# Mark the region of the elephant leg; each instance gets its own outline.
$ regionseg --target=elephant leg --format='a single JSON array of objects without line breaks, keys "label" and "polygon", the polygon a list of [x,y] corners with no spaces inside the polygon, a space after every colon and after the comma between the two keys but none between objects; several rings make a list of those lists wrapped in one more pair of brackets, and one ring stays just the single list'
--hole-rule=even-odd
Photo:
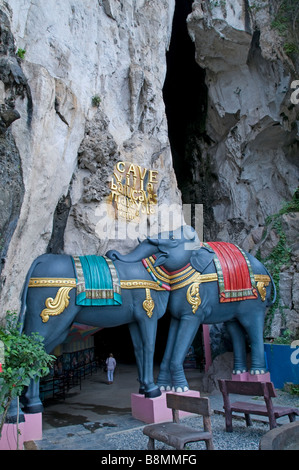
[{"label": "elephant leg", "polygon": [[145,397],[150,398],[154,398],[160,396],[161,392],[158,386],[154,383],[153,374],[153,365],[157,324],[152,323],[150,318],[146,318],[145,321],[141,321],[139,324],[139,328],[141,335],[143,346],[143,382],[145,389]]},{"label": "elephant leg", "polygon": [[21,410],[20,401],[19,404],[17,398],[16,398],[14,399],[13,399],[9,407],[5,420],[6,423],[15,423],[19,422],[20,423],[25,422],[25,418],[22,408]]},{"label": "elephant leg", "polygon": [[40,401],[39,390],[40,380],[32,379],[31,380],[27,390],[25,394],[25,398],[24,411],[29,414],[39,413],[43,411],[43,406],[41,400]]},{"label": "elephant leg", "polygon": [[264,311],[256,310],[246,317],[241,317],[240,322],[243,326],[248,334],[251,347],[251,365],[250,372],[252,375],[259,374],[264,374],[266,371],[265,357],[264,350],[263,334],[264,320]]},{"label": "elephant leg", "polygon": [[237,320],[234,320],[226,322],[226,326],[231,338],[233,346],[234,358],[234,367],[233,374],[239,374],[247,371],[246,350],[245,331]]},{"label": "elephant leg", "polygon": [[143,343],[141,337],[141,335],[138,324],[134,322],[129,324],[129,329],[134,349],[138,373],[138,380],[140,384],[139,391],[140,394],[145,394],[145,388],[143,376]]},{"label": "elephant leg", "polygon": [[200,324],[200,318],[197,316],[190,317],[190,314],[184,318],[181,318],[179,328],[177,334],[176,340],[173,351],[170,364],[170,368],[172,379],[172,384],[174,392],[183,392],[189,390],[189,386],[185,376],[183,365],[186,356],[195,336]]},{"label": "elephant leg", "polygon": [[[22,401],[24,405],[24,409],[25,413],[31,414],[38,413],[43,411],[43,405],[40,399],[40,379],[30,379],[30,383],[25,392],[23,396]],[[51,354],[55,347],[59,344],[61,344],[67,335],[67,332],[60,336],[55,341],[51,343],[47,343],[47,338],[44,339],[45,349],[48,354]]]},{"label": "elephant leg", "polygon": [[[40,399],[40,380],[32,379],[24,395],[24,411],[29,414],[38,413],[43,411],[43,407],[42,403]],[[70,329],[70,325],[67,325],[62,328],[59,322],[59,327],[56,331],[56,335],[51,335],[55,338],[52,340],[45,335],[44,338],[44,346],[47,353],[51,354],[57,345],[62,344],[65,340],[68,334]],[[26,333],[30,334],[31,330]]]},{"label": "elephant leg", "polygon": [[165,350],[162,361],[160,365],[159,376],[158,374],[157,384],[160,388],[160,390],[164,390],[169,391],[172,387],[172,381],[170,369],[170,363],[176,338],[179,325],[179,320],[175,318],[171,318],[167,342]]}]

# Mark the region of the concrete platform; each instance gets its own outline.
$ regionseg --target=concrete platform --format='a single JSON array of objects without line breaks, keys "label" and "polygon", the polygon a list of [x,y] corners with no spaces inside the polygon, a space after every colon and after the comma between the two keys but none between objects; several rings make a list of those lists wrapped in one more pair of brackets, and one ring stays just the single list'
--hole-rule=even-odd
[{"label": "concrete platform", "polygon": [[[131,411],[131,393],[138,393],[139,385],[137,378],[137,370],[135,364],[129,365],[118,364],[113,385],[107,385],[106,375],[101,369],[82,380],[80,391],[79,386],[71,389],[66,395],[65,400],[50,399],[44,402],[43,425],[43,439],[39,441],[32,441],[26,444],[27,450],[48,450],[71,449],[85,450],[92,449],[110,449],[111,439],[117,442],[119,436],[129,435],[132,430],[138,431],[138,436],[142,434],[142,429],[146,424],[134,418]],[[209,396],[214,415],[220,423],[222,430],[222,419],[224,431],[223,403],[221,394],[218,390],[208,395],[200,390],[200,386],[203,374],[195,369],[185,370],[190,388],[200,391],[200,396]],[[278,397],[278,404],[289,404],[289,400],[298,408],[298,398],[283,394]],[[259,422],[268,422],[264,417],[256,417]],[[288,423],[288,419],[280,418],[280,424]],[[265,432],[270,428],[265,425]],[[233,435],[224,437],[232,439]],[[155,371],[155,377],[158,372],[158,367]]]}]

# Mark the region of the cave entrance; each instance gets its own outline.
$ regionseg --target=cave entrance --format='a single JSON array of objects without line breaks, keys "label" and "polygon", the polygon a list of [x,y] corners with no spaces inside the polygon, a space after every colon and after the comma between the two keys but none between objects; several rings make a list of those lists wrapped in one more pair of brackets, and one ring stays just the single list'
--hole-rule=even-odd
[{"label": "cave entrance", "polygon": [[[201,153],[201,143],[208,140],[205,130],[208,98],[208,91],[205,81],[205,70],[198,65],[195,59],[195,45],[189,35],[187,27],[187,17],[192,11],[193,0],[176,0],[172,28],[172,34],[169,49],[166,55],[167,69],[163,90],[163,96],[168,126],[168,135],[170,143],[173,161],[173,166],[177,179],[177,183],[182,195],[182,203],[191,205],[191,225],[196,228],[196,204],[207,206],[209,164],[203,160]],[[205,342],[209,343],[209,337],[204,341],[203,327],[201,325],[192,344],[196,357],[197,364],[209,364],[209,345],[207,343],[205,348]],[[208,222],[209,218],[209,211],[204,211]]]},{"label": "cave entrance", "polygon": [[[119,364],[136,364],[136,362],[133,345],[129,331],[128,325],[123,325],[118,327],[108,328],[103,329],[94,334],[94,339],[95,355],[101,365],[105,361],[111,351]],[[169,330],[170,322],[170,313],[166,312],[164,316],[159,320],[158,324],[154,357],[154,365],[159,367],[163,358]],[[203,329],[201,325],[197,333],[192,346],[192,356],[194,361],[194,365],[201,370],[204,366],[205,361],[204,346]],[[188,357],[186,358],[186,363],[188,363]],[[188,369],[188,364],[186,366]]]},{"label": "cave entrance", "polygon": [[[110,328],[106,328],[99,331],[94,335],[95,355],[101,361],[106,359],[111,351],[118,362],[124,364],[135,364],[136,362],[133,346],[129,330],[128,325],[121,325],[121,326]],[[160,365],[162,360],[166,344],[169,329],[170,319],[170,315],[167,311],[164,316],[159,320],[158,325],[155,349],[154,360],[155,365]]]},{"label": "cave entrance", "polygon": [[94,335],[95,351],[96,355],[100,361],[106,360],[110,353],[112,352],[118,363],[129,364],[134,364],[135,360],[134,351],[131,339],[129,330],[128,325],[122,325],[117,327],[105,328],[99,331]]},{"label": "cave entrance", "polygon": [[[176,0],[172,29],[172,35],[169,49],[166,56],[167,69],[163,92],[163,96],[168,124],[168,133],[172,153],[174,170],[177,178],[178,186],[181,191],[184,204],[190,204],[194,208],[195,204],[202,204],[204,200],[204,166],[201,161],[201,156],[198,141],[205,138],[205,123],[207,104],[207,88],[205,84],[205,72],[195,61],[195,46],[188,34],[186,20],[192,9],[193,0]],[[105,355],[112,351],[120,362],[127,363],[135,363],[135,358],[128,327],[124,326],[102,330],[95,335],[95,343],[98,348],[98,355]],[[159,320],[158,325],[155,353],[155,363],[160,365],[166,344],[170,320],[170,315],[167,311],[164,316]],[[199,361],[203,360],[203,350],[202,327],[195,337],[194,345]],[[194,209],[191,215],[195,216]]]},{"label": "cave entrance", "polygon": [[[186,20],[192,9],[193,0],[176,0],[170,46],[166,56],[167,70],[163,91],[163,95],[168,125],[169,138],[173,159],[173,165],[184,204],[201,204],[205,201],[203,195],[205,183],[205,178],[198,141],[205,137],[205,123],[207,104],[207,88],[205,84],[205,71],[195,62],[195,46],[188,34]],[[105,359],[111,351],[119,363],[130,364],[135,363],[135,357],[128,326],[124,325],[117,327],[103,329],[94,335],[95,354],[100,359]],[[162,359],[167,339],[170,320],[170,315],[168,311],[159,321],[158,326],[155,353],[155,364],[159,365]],[[197,353],[197,359],[201,361],[203,354],[198,352],[203,350],[202,329],[200,329],[194,341],[194,347]]]},{"label": "cave entrance", "polygon": [[163,91],[163,95],[168,125],[168,132],[173,160],[173,165],[179,189],[181,190],[183,203],[192,205],[204,203],[203,188],[203,179],[199,141],[203,139],[205,134],[205,123],[207,104],[207,88],[205,84],[205,71],[195,61],[195,46],[188,33],[186,20],[192,9],[193,0],[176,0],[170,46],[166,56],[167,64],[167,71]]}]

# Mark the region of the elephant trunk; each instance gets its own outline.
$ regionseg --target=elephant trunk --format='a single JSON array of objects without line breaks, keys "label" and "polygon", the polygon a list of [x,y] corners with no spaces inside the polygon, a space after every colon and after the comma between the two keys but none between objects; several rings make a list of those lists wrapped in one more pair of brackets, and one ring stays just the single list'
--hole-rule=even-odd
[{"label": "elephant trunk", "polygon": [[152,240],[146,239],[136,246],[134,250],[127,254],[123,255],[116,250],[109,250],[105,255],[112,260],[118,260],[130,263],[138,262],[145,258],[158,252],[158,248],[156,248],[156,243],[152,243]]},{"label": "elephant trunk", "polygon": [[159,239],[155,239],[153,238],[147,237],[147,241],[151,244],[155,246],[158,246],[159,244]]}]

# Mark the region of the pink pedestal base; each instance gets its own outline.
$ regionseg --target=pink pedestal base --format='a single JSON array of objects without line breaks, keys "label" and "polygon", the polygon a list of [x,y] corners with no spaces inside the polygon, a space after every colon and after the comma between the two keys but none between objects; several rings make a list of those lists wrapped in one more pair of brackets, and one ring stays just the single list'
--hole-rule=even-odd
[{"label": "pink pedestal base", "polygon": [[[138,394],[131,394],[131,403],[132,415],[134,418],[144,422],[148,424],[161,422],[168,421],[172,421],[172,413],[171,409],[167,408],[166,401],[166,393],[171,393],[185,396],[200,397],[200,391],[195,391],[190,390],[182,393],[168,392],[162,392],[162,395],[160,397],[152,398],[145,398],[144,395]],[[184,416],[191,414],[189,413],[180,411],[179,416],[180,418]]]},{"label": "pink pedestal base", "polygon": [[33,414],[25,414],[25,429],[24,442],[34,440],[41,440],[42,438],[42,413],[37,413]]},{"label": "pink pedestal base", "polygon": [[260,374],[252,375],[248,372],[243,372],[245,373],[237,374],[232,374],[232,380],[235,381],[242,381],[261,382],[271,382],[270,373],[268,372],[264,374]]},{"label": "pink pedestal base", "polygon": [[18,446],[17,443],[17,428],[16,424],[7,424],[9,423],[4,424],[2,431],[2,435],[0,441],[0,450],[21,450],[23,449],[24,439],[24,432],[25,424],[24,422],[19,424],[19,432],[20,430]]},{"label": "pink pedestal base", "polygon": [[22,450],[24,442],[34,440],[38,440],[42,439],[42,413],[37,413],[35,414],[24,414],[25,422],[19,423],[19,442],[17,448],[17,428],[16,424],[4,424],[2,431],[2,435],[0,441],[0,450]]}]

